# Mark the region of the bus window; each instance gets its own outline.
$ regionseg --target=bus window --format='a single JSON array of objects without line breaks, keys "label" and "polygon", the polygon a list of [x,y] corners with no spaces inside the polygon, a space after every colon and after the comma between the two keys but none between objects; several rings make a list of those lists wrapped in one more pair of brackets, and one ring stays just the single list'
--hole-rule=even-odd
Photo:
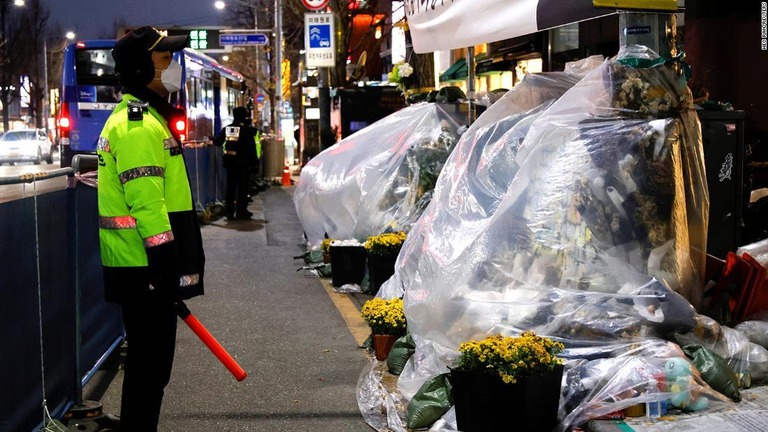
[{"label": "bus window", "polygon": [[[115,75],[115,65],[109,49],[94,49],[90,50],[76,50],[76,79],[78,87],[81,87],[78,97],[78,102],[114,103],[119,102],[120,96],[117,90],[117,79]],[[83,93],[87,88],[94,89],[93,93]],[[84,109],[81,105],[80,109]]]}]

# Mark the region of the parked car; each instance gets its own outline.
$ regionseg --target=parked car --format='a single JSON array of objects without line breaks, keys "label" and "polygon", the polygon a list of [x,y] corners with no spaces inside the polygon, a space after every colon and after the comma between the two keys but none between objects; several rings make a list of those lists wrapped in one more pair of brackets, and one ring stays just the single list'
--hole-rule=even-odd
[{"label": "parked car", "polygon": [[36,164],[40,164],[44,161],[48,163],[53,163],[53,144],[43,129],[21,129],[6,131],[0,138],[0,164],[5,163],[32,162]]}]

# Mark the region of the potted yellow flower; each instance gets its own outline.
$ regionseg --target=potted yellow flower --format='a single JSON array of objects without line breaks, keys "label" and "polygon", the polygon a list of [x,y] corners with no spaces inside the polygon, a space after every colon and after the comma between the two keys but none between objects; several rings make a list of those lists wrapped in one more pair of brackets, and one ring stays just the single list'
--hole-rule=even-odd
[{"label": "potted yellow flower", "polygon": [[394,268],[397,257],[404,242],[407,236],[406,232],[394,232],[381,234],[369,237],[363,245],[367,252],[368,259],[367,263],[369,278],[369,292],[375,295],[378,291],[381,285],[394,274]]},{"label": "potted yellow flower", "polygon": [[495,334],[481,340],[464,342],[459,347],[459,355],[456,366],[451,369],[450,378],[456,411],[458,429],[466,432],[508,430],[513,423],[518,430],[533,431],[550,431],[556,426],[563,370],[562,360],[556,356],[564,349],[563,344],[528,331],[514,337]]},{"label": "potted yellow flower", "polygon": [[322,242],[321,243],[321,249],[323,258],[323,262],[326,264],[331,263],[330,250],[331,243],[335,240],[331,238],[324,238]]},{"label": "potted yellow flower", "polygon": [[399,298],[390,299],[374,298],[362,304],[361,315],[371,328],[373,335],[373,342],[376,359],[382,361],[386,359],[394,343],[398,338],[406,333],[406,321],[403,308],[403,300]]}]

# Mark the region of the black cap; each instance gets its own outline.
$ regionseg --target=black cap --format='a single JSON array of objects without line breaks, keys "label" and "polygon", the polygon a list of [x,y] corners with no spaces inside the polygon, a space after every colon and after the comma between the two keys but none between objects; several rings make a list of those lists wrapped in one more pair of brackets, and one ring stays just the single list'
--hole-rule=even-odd
[{"label": "black cap", "polygon": [[240,106],[233,109],[233,117],[234,121],[241,121],[246,119],[250,116],[249,115],[247,108]]},{"label": "black cap", "polygon": [[151,51],[181,51],[187,44],[187,35],[168,36],[166,31],[161,31],[149,26],[143,26],[132,31],[118,40],[112,50],[112,55],[115,61],[115,69],[121,86],[128,89],[138,89],[143,87],[153,80],[154,74],[154,67],[151,58]]},{"label": "black cap", "polygon": [[127,34],[117,41],[113,49],[113,55],[116,61],[120,61],[120,57],[126,54],[125,57],[132,57],[154,51],[168,51],[173,52],[182,50],[186,46],[188,36],[184,35],[177,35],[169,36],[166,31],[162,31],[149,26],[144,26],[134,30]]}]

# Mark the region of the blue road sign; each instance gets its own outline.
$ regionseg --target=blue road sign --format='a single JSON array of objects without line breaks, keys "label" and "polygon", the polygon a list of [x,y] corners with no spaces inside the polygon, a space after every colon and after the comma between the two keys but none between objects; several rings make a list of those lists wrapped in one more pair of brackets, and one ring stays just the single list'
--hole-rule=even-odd
[{"label": "blue road sign", "polygon": [[219,36],[219,42],[221,46],[228,45],[268,45],[268,40],[267,35],[262,33],[241,33],[237,34],[231,33],[221,33]]},{"label": "blue road sign", "polygon": [[265,95],[261,93],[259,93],[256,95],[256,99],[257,103],[263,103],[265,99]]},{"label": "blue road sign", "polygon": [[309,48],[331,48],[331,24],[309,24]]}]

